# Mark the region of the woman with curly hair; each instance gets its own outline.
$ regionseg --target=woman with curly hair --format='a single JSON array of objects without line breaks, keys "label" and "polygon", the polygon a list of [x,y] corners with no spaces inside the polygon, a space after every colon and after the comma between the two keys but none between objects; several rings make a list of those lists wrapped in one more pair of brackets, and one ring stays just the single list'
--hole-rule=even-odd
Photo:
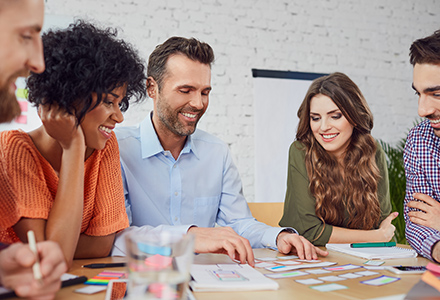
[{"label": "woman with curly hair", "polygon": [[0,156],[7,168],[0,176],[1,201],[7,209],[1,212],[4,224],[9,225],[0,229],[0,242],[10,243],[27,240],[26,234],[31,228],[35,233],[37,240],[52,240],[59,243],[63,251],[66,261],[70,265],[74,258],[90,258],[107,256],[111,250],[116,233],[129,225],[125,209],[117,140],[113,131],[116,124],[123,121],[122,112],[127,109],[131,98],[142,100],[146,94],[144,65],[137,53],[130,45],[116,38],[117,30],[107,29],[103,30],[79,20],[64,30],[49,31],[42,36],[46,69],[42,74],[32,73],[28,79],[29,101],[38,107],[38,113],[42,121],[42,126],[28,133],[19,130],[7,131],[0,134]]},{"label": "woman with curly hair", "polygon": [[311,85],[298,111],[299,123],[296,138],[289,150],[289,158],[287,188],[283,216],[280,222],[280,226],[291,226],[315,245],[324,245],[328,243],[370,242],[388,241],[393,237],[395,228],[391,222],[399,213],[391,213],[386,160],[383,150],[370,134],[373,124],[373,117],[361,92],[355,83],[343,73],[334,73],[315,80]]}]

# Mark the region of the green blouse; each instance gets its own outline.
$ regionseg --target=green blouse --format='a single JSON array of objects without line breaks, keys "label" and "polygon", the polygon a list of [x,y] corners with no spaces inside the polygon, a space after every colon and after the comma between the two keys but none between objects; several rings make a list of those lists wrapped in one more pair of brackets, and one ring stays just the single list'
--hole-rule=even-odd
[{"label": "green blouse", "polygon": [[[323,224],[321,220],[315,215],[315,198],[310,194],[309,187],[309,181],[305,163],[305,152],[303,144],[296,140],[290,147],[286,196],[284,206],[284,213],[279,223],[281,227],[292,227],[296,229],[300,235],[302,235],[315,245],[320,246],[325,245],[329,240],[334,226],[327,224]],[[391,205],[390,201],[388,173],[385,154],[379,143],[377,143],[376,159],[376,163],[381,175],[378,185],[378,196],[381,212],[380,223],[391,213]],[[346,219],[343,225],[347,224],[349,212],[345,211]]]}]

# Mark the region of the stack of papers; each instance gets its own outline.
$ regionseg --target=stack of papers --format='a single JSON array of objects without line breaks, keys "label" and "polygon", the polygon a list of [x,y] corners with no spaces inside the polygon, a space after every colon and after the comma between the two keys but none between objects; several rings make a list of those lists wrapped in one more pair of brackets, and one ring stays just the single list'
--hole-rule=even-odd
[{"label": "stack of papers", "polygon": [[234,291],[257,290],[275,290],[279,288],[279,286],[277,282],[266,277],[263,274],[246,264],[227,264],[205,265],[198,265],[194,264],[191,268],[191,274],[194,280],[190,282],[190,285],[193,290],[198,292],[205,291]]},{"label": "stack of papers", "polygon": [[418,253],[414,250],[405,248],[397,247],[377,247],[355,248],[351,248],[350,244],[326,244],[327,249],[367,259],[382,259],[407,258],[416,257]]}]

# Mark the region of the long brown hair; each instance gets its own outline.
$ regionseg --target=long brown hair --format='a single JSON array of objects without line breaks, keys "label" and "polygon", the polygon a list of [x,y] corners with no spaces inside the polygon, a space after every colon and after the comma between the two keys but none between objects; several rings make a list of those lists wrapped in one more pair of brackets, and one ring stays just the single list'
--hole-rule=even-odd
[{"label": "long brown hair", "polygon": [[[380,217],[380,209],[377,191],[380,174],[375,161],[376,143],[370,133],[373,126],[373,119],[372,114],[361,92],[357,86],[349,77],[342,73],[332,73],[332,74],[318,78],[311,85],[298,111],[299,122],[296,139],[304,144],[306,153],[305,160],[310,183],[309,190],[316,200],[316,215],[326,223],[337,226],[343,226],[348,228],[369,230],[378,225]],[[340,163],[323,148],[315,138],[310,127],[310,103],[312,98],[320,93],[331,98],[348,121],[354,127],[350,142],[344,154],[342,163],[343,175],[341,172]],[[344,210],[348,210],[348,219],[345,226]]]}]

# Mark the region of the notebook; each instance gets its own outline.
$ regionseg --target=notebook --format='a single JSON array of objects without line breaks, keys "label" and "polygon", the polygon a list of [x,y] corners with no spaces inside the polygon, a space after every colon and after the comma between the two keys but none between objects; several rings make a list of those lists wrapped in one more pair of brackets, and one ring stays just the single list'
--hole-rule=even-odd
[{"label": "notebook", "polygon": [[350,244],[326,244],[327,249],[363,258],[372,260],[375,259],[386,259],[409,258],[417,256],[417,252],[412,249],[403,248],[395,246],[393,247],[379,247],[357,248],[351,248]]},{"label": "notebook", "polygon": [[206,265],[198,265],[194,264],[191,268],[191,275],[194,279],[189,283],[192,290],[197,292],[218,291],[271,290],[275,290],[279,288],[278,283],[273,280],[266,277],[263,274],[246,264],[228,264]]}]

